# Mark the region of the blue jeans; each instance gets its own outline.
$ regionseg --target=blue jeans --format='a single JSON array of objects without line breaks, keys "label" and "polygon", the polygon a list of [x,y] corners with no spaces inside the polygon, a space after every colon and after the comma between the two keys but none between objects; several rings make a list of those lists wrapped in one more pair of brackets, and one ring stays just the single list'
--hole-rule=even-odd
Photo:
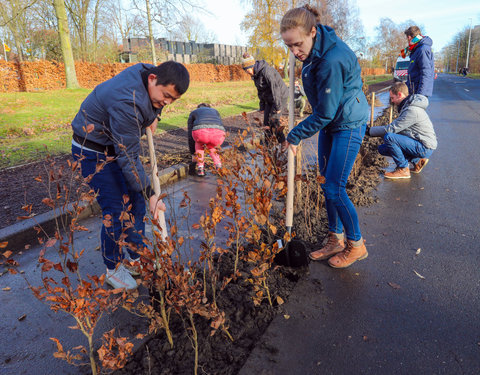
[{"label": "blue jeans", "polygon": [[404,168],[408,167],[408,162],[417,163],[420,158],[429,158],[433,152],[433,150],[427,148],[419,141],[404,135],[391,133],[387,133],[383,138],[385,143],[378,147],[378,150],[381,155],[392,157],[398,168]]},{"label": "blue jeans", "polygon": [[[106,155],[95,152],[81,149],[76,146],[72,145],[72,155],[75,160],[79,160],[80,153],[84,156],[81,162],[82,177],[93,176],[88,184],[97,194],[97,201],[102,209],[103,223],[101,234],[101,249],[104,262],[108,269],[112,269],[125,257],[120,251],[119,243],[129,243],[139,247],[144,245],[142,236],[145,232],[144,218],[146,211],[145,201],[142,192],[136,192],[131,190],[118,164],[115,160],[106,163],[101,171],[96,173],[96,166],[106,160]],[[139,257],[133,250],[127,247],[132,258]],[[122,213],[127,212],[131,215],[120,220]],[[107,215],[111,216],[110,223],[105,223],[108,219]],[[128,198],[128,202],[124,202],[124,196]]]},{"label": "blue jeans", "polygon": [[325,177],[325,183],[321,185],[324,192],[329,226],[329,231],[340,234],[344,231],[348,240],[358,241],[362,238],[360,230],[357,212],[346,191],[346,184],[350,173],[352,169],[364,137],[366,128],[366,124],[358,128],[350,130],[343,130],[335,132],[320,131],[318,139],[318,152],[320,173]]}]

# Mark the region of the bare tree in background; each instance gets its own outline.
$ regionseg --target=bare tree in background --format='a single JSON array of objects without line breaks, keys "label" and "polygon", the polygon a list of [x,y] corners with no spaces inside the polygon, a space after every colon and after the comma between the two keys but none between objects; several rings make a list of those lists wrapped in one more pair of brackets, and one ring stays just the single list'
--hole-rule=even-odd
[{"label": "bare tree in background", "polygon": [[198,19],[186,13],[181,19],[172,34],[175,39],[181,41],[192,41],[200,43],[214,43],[217,38],[216,34],[212,31],[207,29],[203,23]]},{"label": "bare tree in background", "polygon": [[75,67],[72,48],[71,44],[66,10],[64,0],[53,0],[53,4],[54,6],[58,24],[58,31],[60,39],[63,58],[65,67],[66,79],[66,85],[68,89],[78,88],[79,86],[76,75]]},{"label": "bare tree in background", "polygon": [[184,15],[195,12],[206,11],[194,0],[184,0],[180,1],[172,0],[133,0],[133,3],[136,9],[140,11],[146,17],[147,23],[147,33],[146,35],[149,40],[152,56],[152,61],[154,65],[157,65],[156,51],[155,48],[153,26],[154,21],[163,33],[171,33],[179,23]]},{"label": "bare tree in background", "polygon": [[36,0],[0,0],[0,26],[7,27],[12,36],[19,61],[24,61],[24,50],[30,47],[24,42],[27,38],[28,40],[30,17],[28,16],[29,8],[33,6]]},{"label": "bare tree in background", "polygon": [[[465,67],[466,63],[466,58],[468,50],[468,43],[470,27],[466,25],[463,30],[454,35],[451,42],[442,49],[441,58],[437,60],[442,63],[444,69],[458,73],[461,68]],[[471,41],[469,57],[469,73],[480,73],[480,25],[474,25],[472,29]]]},{"label": "bare tree in background", "polygon": [[[73,26],[73,34],[78,44],[78,54],[79,58],[85,61],[89,60],[89,46],[90,38],[94,47],[95,47],[98,30],[98,22],[99,18],[98,14],[101,4],[99,3],[103,0],[65,0],[65,4],[69,14],[69,16]],[[91,30],[89,27],[89,20],[92,24]],[[93,7],[93,15],[90,8]]]},{"label": "bare tree in background", "polygon": [[242,25],[242,29],[251,32],[249,43],[252,48],[259,51],[258,56],[276,65],[283,60],[285,67],[285,71],[287,71],[288,51],[280,40],[279,29],[279,23],[285,12],[302,4],[307,3],[315,7],[319,10],[321,23],[333,27],[337,35],[345,41],[356,52],[361,51],[365,49],[365,37],[363,29],[363,25],[359,17],[359,11],[357,6],[355,0],[318,0],[303,2],[295,0],[245,0],[246,3],[251,4],[252,10],[246,15]]},{"label": "bare tree in background", "polygon": [[110,21],[113,27],[117,30],[122,42],[127,39],[131,35],[139,35],[145,33],[146,25],[143,18],[137,13],[133,11],[124,7],[124,2],[121,0],[111,0],[106,3],[106,5],[109,9],[109,15]]},{"label": "bare tree in background", "polygon": [[376,27],[377,35],[375,42],[372,43],[372,48],[377,51],[377,58],[381,61],[378,61],[382,66],[384,62],[388,66],[393,66],[400,53],[401,49],[406,47],[408,43],[405,35],[404,30],[410,26],[415,25],[419,26],[422,29],[421,25],[416,24],[413,20],[408,20],[400,24],[396,24],[389,18],[381,18],[379,26]]},{"label": "bare tree in background", "polygon": [[318,0],[310,2],[310,4],[316,7],[320,12],[321,23],[332,27],[337,35],[356,53],[363,51],[366,49],[365,43],[366,41],[363,24],[359,16],[359,10],[355,0]]}]

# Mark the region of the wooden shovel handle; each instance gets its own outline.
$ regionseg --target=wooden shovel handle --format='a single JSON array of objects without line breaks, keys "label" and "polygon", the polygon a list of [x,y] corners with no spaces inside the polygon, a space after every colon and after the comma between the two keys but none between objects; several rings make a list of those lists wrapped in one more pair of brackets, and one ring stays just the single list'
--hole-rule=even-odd
[{"label": "wooden shovel handle", "polygon": [[[161,196],[161,191],[160,182],[158,176],[157,162],[156,158],[152,132],[149,126],[146,129],[150,159],[152,170],[152,176],[151,176],[153,184],[153,188],[156,196],[159,197]],[[162,239],[164,240],[168,237],[168,233],[166,223],[164,211],[159,211],[158,219],[160,226],[162,230]]]}]

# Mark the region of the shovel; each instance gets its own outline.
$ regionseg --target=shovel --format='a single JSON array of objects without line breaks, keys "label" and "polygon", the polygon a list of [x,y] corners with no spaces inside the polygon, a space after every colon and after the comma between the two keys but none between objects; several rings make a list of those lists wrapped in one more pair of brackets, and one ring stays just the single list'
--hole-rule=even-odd
[{"label": "shovel", "polygon": [[[278,246],[283,249],[276,255],[275,262],[278,264],[285,265],[291,267],[301,267],[308,264],[308,258],[306,252],[306,247],[302,240],[297,239],[292,239],[283,246],[282,240],[278,240]],[[294,195],[295,161],[295,157],[290,147],[288,153],[287,191],[286,208],[286,226],[287,232],[291,235],[292,232],[294,205]],[[294,125],[294,109],[295,111],[294,100],[295,72],[295,56],[290,52],[289,65],[289,123],[288,121],[289,131],[293,129]]]},{"label": "shovel", "polygon": [[[153,141],[153,137],[151,129],[147,126],[146,130],[150,159],[152,167],[152,174],[153,188],[156,195],[160,197],[161,193],[160,180],[159,182],[158,174],[157,163]],[[166,224],[165,215],[164,211],[159,211],[158,216],[158,221],[160,225],[162,238],[165,241],[168,236],[168,233]]]}]

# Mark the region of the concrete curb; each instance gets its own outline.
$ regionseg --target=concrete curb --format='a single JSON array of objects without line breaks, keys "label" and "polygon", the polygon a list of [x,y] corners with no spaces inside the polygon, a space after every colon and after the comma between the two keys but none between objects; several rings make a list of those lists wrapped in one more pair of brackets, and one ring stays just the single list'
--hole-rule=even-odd
[{"label": "concrete curb", "polygon": [[[43,231],[49,235],[53,235],[57,227],[56,223],[60,220],[61,226],[69,224],[70,219],[68,211],[73,209],[73,203],[70,203],[65,210],[56,209],[16,223],[7,227],[0,229],[0,242],[8,242],[7,248],[14,252],[22,251],[26,245],[32,245],[36,244],[36,238],[40,236],[35,228],[40,227]],[[188,176],[188,165],[181,163],[159,171],[159,176],[161,187],[172,183]],[[85,210],[79,216],[79,220],[85,219],[91,216],[99,214],[101,210],[96,200],[93,204],[87,205]]]}]

